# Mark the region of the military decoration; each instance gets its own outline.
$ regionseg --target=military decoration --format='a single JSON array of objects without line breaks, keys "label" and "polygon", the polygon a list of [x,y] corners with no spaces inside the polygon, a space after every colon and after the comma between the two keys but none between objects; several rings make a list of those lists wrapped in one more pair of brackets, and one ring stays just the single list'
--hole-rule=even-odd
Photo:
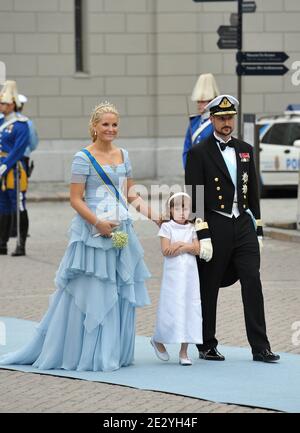
[{"label": "military decoration", "polygon": [[244,173],[243,171],[242,178],[243,183],[247,183],[248,181],[248,175],[245,171]]},{"label": "military decoration", "polygon": [[248,189],[247,184],[243,184],[242,186],[242,190],[243,194],[247,194]]},{"label": "military decoration", "polygon": [[239,155],[242,163],[243,162],[249,162],[250,158],[250,154],[248,153],[239,153]]}]

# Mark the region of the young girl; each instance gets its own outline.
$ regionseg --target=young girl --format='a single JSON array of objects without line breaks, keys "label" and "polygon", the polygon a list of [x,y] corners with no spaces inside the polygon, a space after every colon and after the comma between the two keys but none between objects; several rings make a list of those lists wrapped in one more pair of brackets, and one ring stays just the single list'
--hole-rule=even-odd
[{"label": "young girl", "polygon": [[157,314],[155,334],[150,341],[158,358],[164,361],[170,360],[164,344],[175,343],[181,343],[179,355],[179,363],[184,366],[193,364],[187,354],[188,343],[202,343],[202,317],[199,279],[197,265],[195,256],[199,254],[200,245],[193,225],[188,220],[190,212],[191,199],[185,192],[179,192],[170,196],[167,203],[167,207],[170,217],[170,221],[163,223],[158,234],[161,238],[161,249],[164,256],[164,265],[159,304]]}]

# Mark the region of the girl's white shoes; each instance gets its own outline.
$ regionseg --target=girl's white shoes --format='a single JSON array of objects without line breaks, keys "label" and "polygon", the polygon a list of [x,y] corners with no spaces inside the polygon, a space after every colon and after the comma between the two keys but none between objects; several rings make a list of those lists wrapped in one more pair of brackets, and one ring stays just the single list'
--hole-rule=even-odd
[{"label": "girl's white shoes", "polygon": [[167,351],[163,352],[160,352],[157,347],[154,340],[153,341],[153,337],[151,337],[150,340],[150,342],[154,349],[156,355],[160,360],[165,361],[169,361],[170,358],[168,353]]},{"label": "girl's white shoes", "polygon": [[192,361],[188,358],[183,358],[179,357],[179,364],[183,366],[190,366],[192,365]]},{"label": "girl's white shoes", "polygon": [[[150,339],[150,342],[154,349],[155,353],[158,358],[159,359],[163,361],[169,361],[170,358],[168,352],[165,350],[164,352],[160,352],[158,349],[154,340],[152,336]],[[183,366],[190,366],[192,365],[192,361],[187,357],[183,358],[179,357],[179,364]]]}]

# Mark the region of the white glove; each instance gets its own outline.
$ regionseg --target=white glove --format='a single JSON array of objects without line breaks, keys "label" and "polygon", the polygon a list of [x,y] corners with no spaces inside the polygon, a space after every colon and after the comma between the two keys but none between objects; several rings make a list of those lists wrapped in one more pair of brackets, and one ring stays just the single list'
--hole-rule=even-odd
[{"label": "white glove", "polygon": [[260,254],[261,254],[263,247],[263,240],[261,236],[258,237],[259,246]]},{"label": "white glove", "polygon": [[199,257],[207,262],[210,261],[213,255],[213,250],[212,243],[210,238],[205,239],[201,240],[200,241],[200,252]]},{"label": "white glove", "polygon": [[0,167],[0,176],[4,175],[3,174],[6,170],[7,169],[7,165],[6,164],[2,164]]}]

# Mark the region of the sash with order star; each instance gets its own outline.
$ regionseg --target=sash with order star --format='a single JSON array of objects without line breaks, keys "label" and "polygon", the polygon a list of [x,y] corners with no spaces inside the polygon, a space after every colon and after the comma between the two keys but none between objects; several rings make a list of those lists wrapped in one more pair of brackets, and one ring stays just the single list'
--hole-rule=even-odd
[{"label": "sash with order star", "polygon": [[124,199],[121,194],[112,181],[101,165],[100,165],[92,155],[87,149],[82,149],[82,152],[86,154],[94,168],[104,184],[112,196],[116,197],[117,201],[121,203],[126,210],[128,210],[128,207]]}]

